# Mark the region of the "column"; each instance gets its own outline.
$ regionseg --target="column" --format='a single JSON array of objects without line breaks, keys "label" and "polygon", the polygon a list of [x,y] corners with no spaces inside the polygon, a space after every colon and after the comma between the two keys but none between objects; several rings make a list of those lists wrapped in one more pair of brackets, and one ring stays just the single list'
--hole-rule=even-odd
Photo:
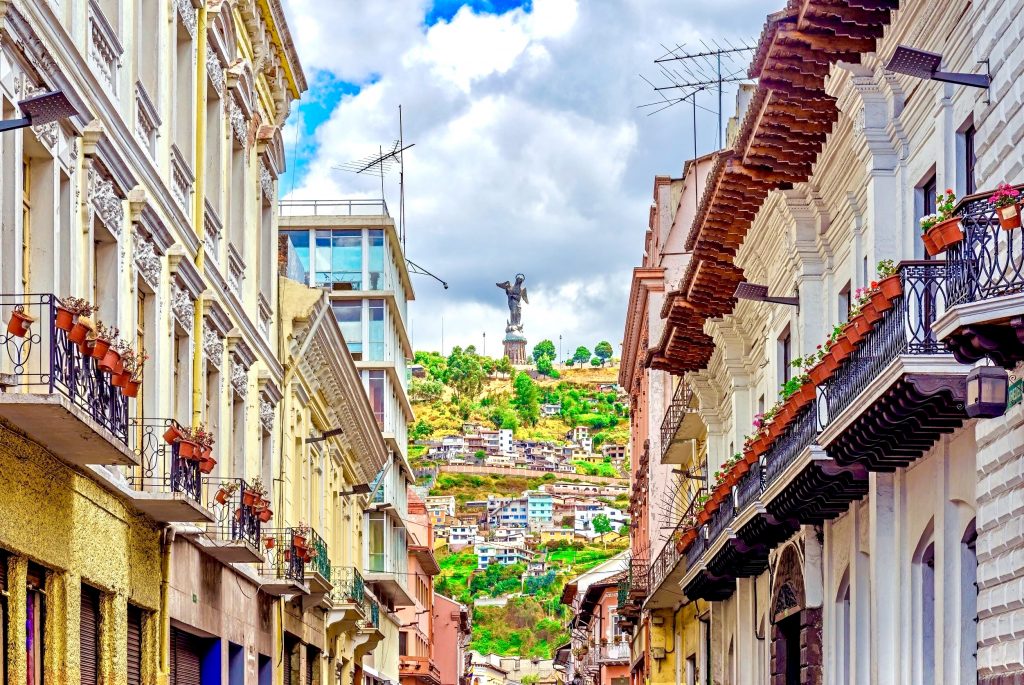
[{"label": "column", "polygon": [[873,472],[869,477],[869,534],[871,586],[871,628],[873,653],[871,683],[893,683],[902,682],[899,670],[899,618],[901,605],[898,561],[901,557],[896,526],[896,516],[897,506],[894,474]]}]

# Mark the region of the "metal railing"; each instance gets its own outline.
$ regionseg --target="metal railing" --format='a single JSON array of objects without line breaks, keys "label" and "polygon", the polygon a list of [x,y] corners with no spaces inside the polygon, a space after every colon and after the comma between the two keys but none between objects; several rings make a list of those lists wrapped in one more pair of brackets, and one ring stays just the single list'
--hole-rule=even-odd
[{"label": "metal railing", "polygon": [[225,478],[208,484],[208,490],[211,494],[208,507],[214,514],[216,521],[214,528],[216,536],[224,540],[248,542],[258,550],[263,541],[260,513],[266,505],[244,479]]},{"label": "metal railing", "polygon": [[311,528],[307,542],[311,557],[309,561],[310,570],[319,574],[329,582],[332,577],[332,569],[329,557],[327,544],[319,534]]},{"label": "metal railing", "polygon": [[355,604],[365,614],[367,610],[367,597],[364,578],[355,567],[345,566],[337,566],[332,568],[332,572],[330,577],[332,586],[331,593],[332,601],[336,604]]},{"label": "metal railing", "polygon": [[988,201],[988,193],[980,193],[966,201],[958,208],[965,237],[963,241],[947,248],[946,257],[948,268],[948,293],[950,306],[983,300],[1005,295],[1024,292],[1024,231],[1017,229],[1007,231],[1001,228],[994,208]]},{"label": "metal railing", "polygon": [[133,490],[144,492],[173,493],[182,494],[197,503],[203,502],[202,490],[204,481],[198,460],[186,459],[179,456],[179,446],[177,442],[170,444],[164,440],[163,435],[166,430],[180,425],[173,419],[145,419],[138,418],[130,420],[133,450],[140,464],[129,471],[128,480]]},{"label": "metal railing", "polygon": [[297,529],[288,527],[263,530],[262,534],[264,539],[264,562],[260,567],[260,574],[265,577],[293,581],[297,583],[303,583],[305,579],[305,559],[300,546],[296,544]]},{"label": "metal railing", "polygon": [[128,398],[110,382],[110,375],[100,370],[98,360],[70,340],[68,331],[57,327],[57,310],[60,300],[52,294],[0,294],[0,310],[7,318],[17,311],[35,319],[23,337],[4,329],[0,337],[3,354],[0,363],[0,386],[5,393],[13,392],[61,394],[124,444],[128,445]]},{"label": "metal railing", "polygon": [[700,486],[695,489],[685,510],[661,551],[652,563],[649,570],[648,588],[650,592],[654,592],[672,571],[682,557],[676,546],[676,539],[677,535],[685,532],[695,517],[699,507],[698,500],[706,491],[704,487]]},{"label": "metal railing", "polygon": [[279,202],[280,216],[389,216],[388,208],[385,199],[360,198],[352,199],[324,200],[283,200]]},{"label": "metal railing", "polygon": [[690,407],[693,396],[692,388],[683,380],[679,381],[662,421],[660,432],[661,442],[661,456],[663,460],[671,446],[672,441],[678,430],[681,422],[687,412],[697,412],[697,409]]}]

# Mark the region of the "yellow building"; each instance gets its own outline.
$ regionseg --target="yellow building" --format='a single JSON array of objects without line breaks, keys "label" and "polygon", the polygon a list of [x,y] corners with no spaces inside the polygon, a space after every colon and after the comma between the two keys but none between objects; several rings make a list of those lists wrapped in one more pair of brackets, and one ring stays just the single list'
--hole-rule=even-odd
[{"label": "yellow building", "polygon": [[574,530],[571,528],[562,528],[542,527],[538,534],[539,544],[544,545],[552,542],[567,541],[572,541],[574,538]]}]

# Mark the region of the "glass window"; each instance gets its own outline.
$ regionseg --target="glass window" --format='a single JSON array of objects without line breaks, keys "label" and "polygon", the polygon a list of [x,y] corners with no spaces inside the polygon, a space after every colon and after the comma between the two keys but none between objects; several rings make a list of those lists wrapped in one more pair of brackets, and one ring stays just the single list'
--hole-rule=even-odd
[{"label": "glass window", "polygon": [[369,516],[368,558],[367,563],[368,570],[372,572],[383,572],[385,568],[385,527],[386,523],[385,518],[386,514],[383,512],[372,512]]},{"label": "glass window", "polygon": [[385,387],[384,371],[368,371],[368,392],[371,405],[379,426],[383,427],[384,421]]},{"label": "glass window", "polygon": [[385,289],[384,278],[384,237],[383,230],[370,230],[368,233],[369,240],[368,265],[368,288],[371,290],[380,290]]},{"label": "glass window", "polygon": [[975,170],[976,164],[975,142],[976,128],[972,125],[963,132],[964,152],[964,163],[965,189],[967,196],[976,192]]},{"label": "glass window", "polygon": [[282,231],[285,254],[284,275],[288,278],[304,283],[309,284],[310,257],[309,232],[302,229],[302,231]]},{"label": "glass window", "polygon": [[350,289],[362,290],[362,236],[359,230],[321,230],[316,233],[315,285],[347,284]]},{"label": "glass window", "polygon": [[350,352],[356,360],[361,360],[363,350],[362,337],[362,301],[333,301],[332,307]]},{"label": "glass window", "polygon": [[368,359],[373,360],[385,360],[385,350],[384,299],[373,299],[369,301],[369,329],[368,333],[369,339]]},{"label": "glass window", "polygon": [[28,586],[26,593],[26,613],[25,652],[27,659],[27,685],[41,685],[44,681],[44,647],[45,641],[44,628],[46,620],[46,604],[43,589],[45,574],[42,570],[30,567],[29,571]]}]

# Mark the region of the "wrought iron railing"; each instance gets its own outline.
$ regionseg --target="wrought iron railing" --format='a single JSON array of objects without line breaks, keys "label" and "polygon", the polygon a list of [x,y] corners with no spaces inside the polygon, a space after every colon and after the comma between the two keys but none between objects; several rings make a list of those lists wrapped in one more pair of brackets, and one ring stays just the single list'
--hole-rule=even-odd
[{"label": "wrought iron railing", "polygon": [[763,476],[761,480],[761,485],[764,489],[779,476],[796,458],[808,445],[812,444],[818,433],[818,423],[816,407],[816,401],[812,401],[809,405],[802,410],[787,427],[781,436],[777,438],[764,456]]},{"label": "wrought iron railing", "polygon": [[637,595],[646,595],[649,588],[648,583],[648,573],[649,561],[647,557],[630,559],[628,576],[630,583],[630,594]]},{"label": "wrought iron railing", "polygon": [[696,565],[706,549],[708,544],[706,535],[707,527],[703,526],[700,530],[696,540],[686,549],[685,557],[688,571]]},{"label": "wrought iron railing", "polygon": [[329,557],[327,544],[319,534],[311,528],[309,533],[308,546],[310,550],[309,569],[319,574],[329,582],[332,577],[332,569]]},{"label": "wrought iron railing", "polygon": [[683,380],[679,381],[665,414],[660,428],[661,446],[661,456],[663,460],[669,450],[682,420],[687,412],[696,412],[697,410],[690,407],[693,396],[692,388]]},{"label": "wrought iron railing", "polygon": [[34,319],[24,336],[18,336],[5,329],[0,336],[4,354],[0,362],[0,385],[6,393],[16,392],[60,394],[89,415],[92,420],[107,430],[123,444],[128,445],[128,399],[120,389],[112,385],[110,376],[99,369],[97,360],[69,339],[69,332],[57,326],[57,308],[60,299],[51,294],[0,294],[0,312],[9,319],[16,310]]},{"label": "wrought iron railing", "polygon": [[163,437],[165,430],[179,425],[174,419],[147,419],[137,418],[130,421],[133,450],[140,465],[131,469],[127,480],[135,491],[182,494],[199,504],[203,501],[202,491],[204,479],[201,472],[199,461],[180,457],[178,442],[168,444]]},{"label": "wrought iron railing", "polygon": [[825,415],[820,417],[823,426],[827,425],[852,403],[877,376],[900,355],[948,354],[947,350],[936,338],[932,328],[933,323],[947,308],[945,263],[933,261],[901,262],[899,271],[904,294],[892,301],[893,307],[886,311],[861,343],[825,383],[821,391],[824,402]]},{"label": "wrought iron railing", "polygon": [[296,528],[285,527],[283,528],[263,529],[262,534],[264,541],[264,562],[260,567],[261,576],[283,580],[291,580],[297,583],[303,583],[305,579],[305,546],[298,544],[300,531]]},{"label": "wrought iron railing", "polygon": [[949,247],[946,253],[948,265],[948,293],[950,306],[983,300],[1005,295],[1024,292],[1024,232],[1020,229],[1006,231],[1001,228],[993,205],[988,202],[988,193],[982,193],[964,202],[959,209],[961,224],[965,236],[963,241]]},{"label": "wrought iron railing", "polygon": [[708,536],[710,540],[715,540],[724,532],[726,528],[732,521],[736,512],[734,498],[730,492],[720,504],[713,514],[708,524]]},{"label": "wrought iron railing", "polygon": [[259,493],[252,490],[248,482],[243,479],[221,479],[209,484],[210,500],[207,506],[215,515],[214,534],[218,539],[234,541],[245,541],[257,548],[263,543],[261,512],[268,505]]},{"label": "wrought iron railing", "polygon": [[367,595],[368,612],[365,618],[359,621],[359,627],[365,629],[371,628],[380,629],[380,612],[381,610],[379,602],[374,597]]},{"label": "wrought iron railing", "polygon": [[695,518],[697,511],[701,506],[698,501],[701,495],[706,492],[705,488],[697,487],[691,497],[683,514],[659,554],[651,564],[649,570],[648,589],[653,593],[673,570],[682,556],[676,545],[676,538],[687,530]]},{"label": "wrought iron railing", "polygon": [[356,568],[348,566],[334,566],[330,577],[332,586],[331,593],[332,601],[336,604],[354,604],[365,614],[367,610],[367,597],[364,578]]},{"label": "wrought iron railing", "polygon": [[757,498],[765,484],[763,476],[764,472],[760,460],[752,464],[749,471],[740,478],[736,488],[736,509],[737,513],[742,510],[753,501]]}]

